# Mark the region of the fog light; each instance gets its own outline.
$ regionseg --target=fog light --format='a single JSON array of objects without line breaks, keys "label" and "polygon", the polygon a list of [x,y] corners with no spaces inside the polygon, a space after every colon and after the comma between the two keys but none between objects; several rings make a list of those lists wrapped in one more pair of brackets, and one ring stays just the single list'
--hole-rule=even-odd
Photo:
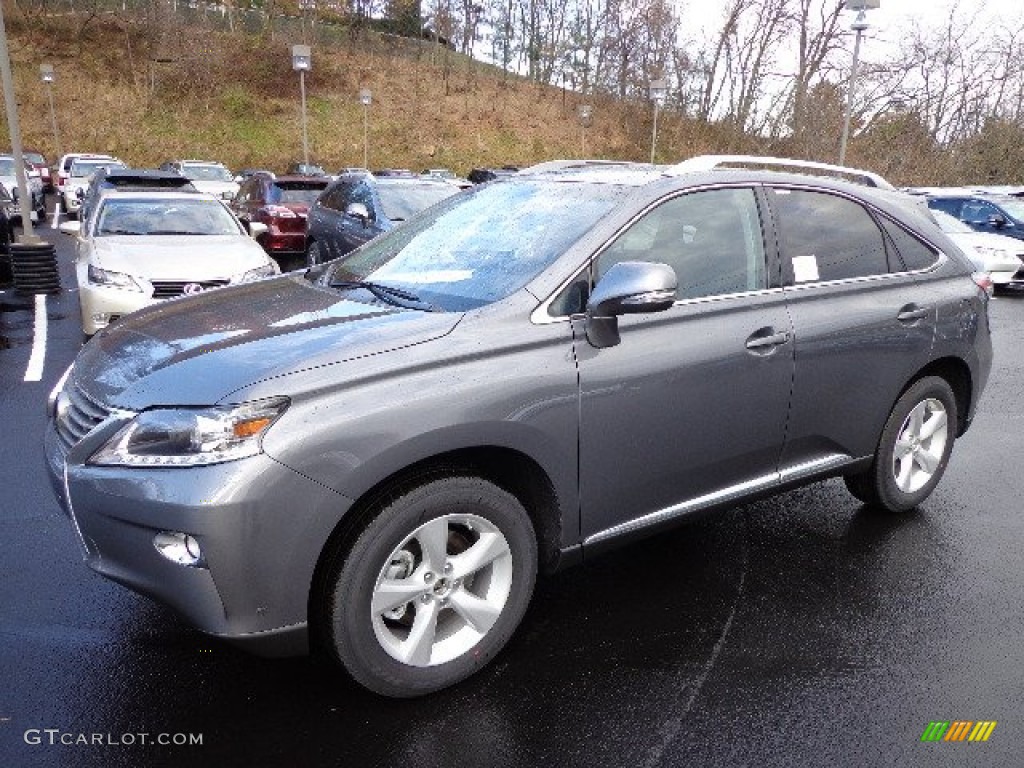
[{"label": "fog light", "polygon": [[157,534],[154,538],[154,545],[159,553],[169,560],[177,564],[192,567],[204,567],[205,563],[199,543],[196,538],[188,534],[177,532],[164,531]]}]

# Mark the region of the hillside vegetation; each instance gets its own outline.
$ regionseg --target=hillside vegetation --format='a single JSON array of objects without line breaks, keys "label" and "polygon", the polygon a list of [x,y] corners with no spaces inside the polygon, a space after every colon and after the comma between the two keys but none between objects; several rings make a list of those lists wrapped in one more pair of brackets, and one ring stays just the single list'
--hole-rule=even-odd
[{"label": "hillside vegetation", "polygon": [[[45,86],[39,80],[39,63],[52,62],[57,78],[52,87],[62,151],[107,152],[138,166],[151,166],[172,158],[213,158],[235,169],[250,166],[281,169],[302,156],[298,76],[291,68],[291,41],[193,28],[164,31],[156,42],[143,26],[111,15],[85,17],[74,15],[28,18],[8,10],[7,25],[22,134],[26,145],[38,147],[52,158],[56,153]],[[525,165],[555,158],[587,156],[637,160],[650,159],[651,104],[618,102],[609,98],[587,98],[594,107],[593,123],[584,130],[577,118],[581,95],[506,75],[437,45],[364,35],[345,47],[314,46],[312,72],[305,75],[310,159],[332,169],[361,165],[364,152],[364,110],[358,100],[359,89],[370,88],[374,96],[368,115],[370,167],[449,167],[463,173],[476,165]],[[658,121],[658,162],[674,162],[697,153],[725,148],[710,125],[698,129],[663,112]]]},{"label": "hillside vegetation", "polygon": [[[279,169],[302,157],[298,75],[291,70],[290,45],[295,40],[227,33],[194,26],[153,30],[143,22],[113,16],[23,16],[15,10],[6,15],[24,142],[53,156],[56,150],[45,91],[38,74],[39,63],[52,63],[58,75],[53,90],[62,150],[108,152],[143,167],[176,157],[216,158],[235,168],[255,166]],[[609,97],[587,98],[595,116],[585,130],[577,118],[580,95],[518,78],[427,42],[404,41],[363,31],[333,45],[315,45],[313,70],[306,78],[311,159],[333,169],[363,163],[363,108],[357,99],[360,88],[371,88],[374,98],[368,114],[370,167],[450,167],[462,173],[477,165],[528,164],[554,158],[587,156],[641,160],[649,159],[653,115],[650,103],[619,102]],[[658,162],[673,162],[700,152],[734,150],[749,142],[714,126],[698,124],[664,112],[659,117]]]},{"label": "hillside vegetation", "polygon": [[[303,24],[298,17],[274,17],[275,24],[236,25],[233,33],[203,10],[189,11],[187,3],[102,3],[50,5],[36,1],[4,5],[24,142],[53,156],[57,149],[50,123],[46,90],[39,78],[39,63],[53,63],[58,76],[53,88],[62,150],[111,152],[136,166],[151,166],[172,158],[218,159],[233,168],[264,167],[279,170],[302,157],[298,80],[291,68],[290,45],[305,40],[313,46],[313,70],[306,78],[311,159],[330,169],[363,165],[364,111],[358,100],[359,89],[370,88],[374,98],[368,117],[369,167],[447,167],[464,174],[473,166],[526,165],[555,158],[596,157],[645,161],[650,159],[653,107],[647,99],[620,100],[606,92],[586,95],[521,78],[426,41],[401,39],[362,28]],[[980,131],[945,147],[934,139],[913,113],[896,111],[853,135],[847,156],[848,164],[878,171],[897,184],[1013,183],[1024,160],[1024,129],[1013,120],[989,118]],[[835,162],[841,129],[842,93],[824,86],[815,90],[804,109],[815,116],[813,131],[769,141],[743,132],[734,121],[706,122],[667,108],[659,114],[656,162],[672,163],[697,154],[752,152]],[[593,107],[593,120],[584,130],[577,109],[585,102]]]}]

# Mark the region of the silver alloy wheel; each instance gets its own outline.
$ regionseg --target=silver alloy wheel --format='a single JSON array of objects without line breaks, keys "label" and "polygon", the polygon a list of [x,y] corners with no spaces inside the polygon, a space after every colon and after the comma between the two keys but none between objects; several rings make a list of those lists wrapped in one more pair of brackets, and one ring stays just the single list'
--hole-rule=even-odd
[{"label": "silver alloy wheel", "polygon": [[372,596],[371,615],[375,636],[382,647],[391,657],[409,666],[428,667],[446,663],[468,652],[487,634],[502,613],[510,593],[513,577],[513,559],[507,540],[498,527],[484,518],[468,514],[451,514],[432,519],[412,532],[390,555],[379,572]]},{"label": "silver alloy wheel", "polygon": [[948,438],[949,418],[945,407],[939,399],[929,398],[920,402],[909,412],[900,429],[893,453],[893,476],[897,487],[904,493],[915,493],[930,481],[942,462]]}]

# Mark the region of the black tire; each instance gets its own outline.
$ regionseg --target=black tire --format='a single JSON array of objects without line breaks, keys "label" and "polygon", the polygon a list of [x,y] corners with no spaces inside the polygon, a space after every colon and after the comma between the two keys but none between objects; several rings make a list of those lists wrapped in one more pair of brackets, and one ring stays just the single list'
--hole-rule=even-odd
[{"label": "black tire", "polygon": [[324,262],[324,256],[321,245],[316,240],[310,240],[306,248],[305,254],[306,268],[311,268]]},{"label": "black tire", "polygon": [[[958,416],[956,399],[948,382],[941,377],[929,376],[916,381],[904,392],[894,405],[881,434],[872,465],[866,471],[844,477],[847,488],[854,497],[868,505],[892,513],[902,512],[914,509],[930,495],[945,471],[957,432]],[[921,418],[918,428],[914,426],[911,414]]]},{"label": "black tire", "polygon": [[[386,696],[405,698],[427,694],[458,683],[487,664],[504,646],[520,622],[532,594],[537,572],[537,543],[529,517],[517,498],[479,477],[453,476],[426,481],[385,504],[348,546],[340,545],[328,570],[322,617],[329,649],[353,679],[370,690]],[[370,602],[388,594],[379,587],[385,578],[417,591],[391,609],[374,611]],[[489,550],[488,541],[502,552],[460,579],[467,560],[456,556],[476,546]],[[486,604],[491,623],[481,631],[464,616],[466,600]],[[404,640],[404,648],[413,647],[413,627],[429,626],[426,642],[419,644],[419,659],[400,660],[398,641]],[[445,551],[440,559],[428,554],[430,537]]]}]

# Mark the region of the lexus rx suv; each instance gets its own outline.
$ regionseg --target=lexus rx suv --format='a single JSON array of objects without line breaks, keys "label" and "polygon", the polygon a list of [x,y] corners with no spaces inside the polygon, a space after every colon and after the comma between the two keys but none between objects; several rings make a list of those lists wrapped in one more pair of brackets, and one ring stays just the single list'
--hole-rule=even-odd
[{"label": "lexus rx suv", "polygon": [[919,204],[891,189],[812,175],[688,162],[666,167],[566,163],[522,173],[454,195],[341,258],[283,275],[149,307],[96,334],[54,392],[45,444],[53,482],[91,569],[173,607],[203,631],[268,654],[325,653],[358,682],[381,694],[408,698],[452,685],[486,666],[507,642],[526,611],[537,577],[703,513],[838,476],[860,502],[897,515],[925,503],[941,479],[957,438],[969,428],[991,367],[987,282]]}]

